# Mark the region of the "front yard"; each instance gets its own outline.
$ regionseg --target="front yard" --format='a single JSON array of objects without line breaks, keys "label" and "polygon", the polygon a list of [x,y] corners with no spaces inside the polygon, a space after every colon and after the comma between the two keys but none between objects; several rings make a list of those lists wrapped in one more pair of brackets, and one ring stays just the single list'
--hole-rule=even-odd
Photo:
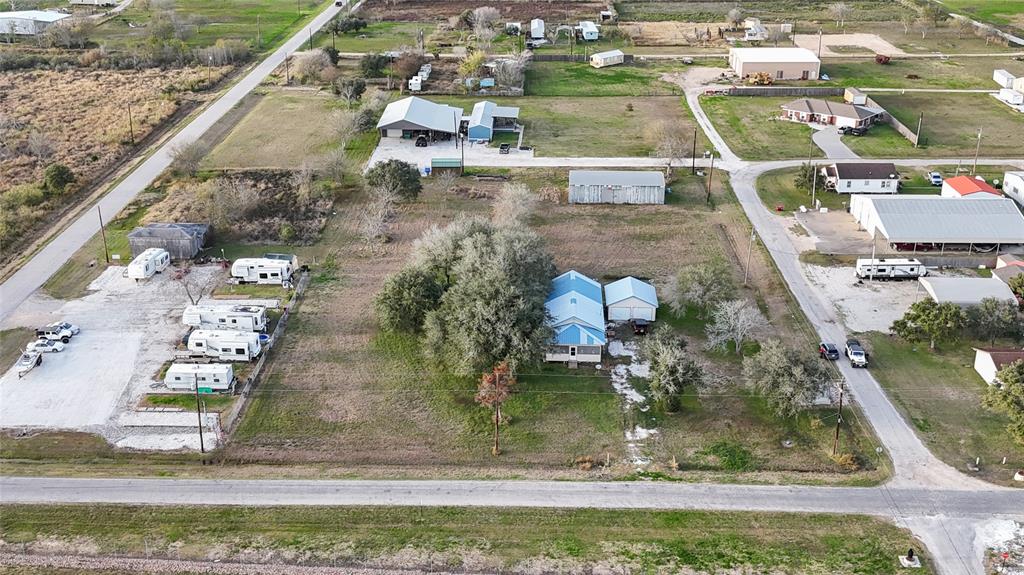
[{"label": "front yard", "polygon": [[700,104],[722,137],[735,154],[746,160],[775,160],[813,157],[818,158],[824,157],[821,151],[811,140],[812,130],[807,125],[782,120],[780,106],[795,99],[790,97],[758,97],[713,96],[701,98]]}]

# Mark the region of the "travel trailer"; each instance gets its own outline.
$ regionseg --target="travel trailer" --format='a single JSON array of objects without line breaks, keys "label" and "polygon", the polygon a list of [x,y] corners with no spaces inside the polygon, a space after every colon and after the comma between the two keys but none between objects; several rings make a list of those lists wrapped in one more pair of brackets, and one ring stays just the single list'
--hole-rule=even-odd
[{"label": "travel trailer", "polygon": [[150,278],[157,273],[164,271],[170,264],[170,255],[168,251],[160,248],[149,248],[144,251],[127,265],[126,276],[137,281]]},{"label": "travel trailer", "polygon": [[858,258],[856,264],[856,273],[859,278],[870,278],[883,280],[892,279],[915,279],[927,275],[927,268],[917,259],[878,259]]},{"label": "travel trailer", "polygon": [[182,318],[183,323],[194,328],[260,332],[266,331],[267,326],[266,307],[254,305],[219,305],[213,304],[189,306],[185,308]]},{"label": "travel trailer", "polygon": [[201,393],[210,393],[230,390],[235,380],[231,364],[212,363],[208,364],[194,364],[174,363],[168,368],[164,380],[165,387],[173,391],[197,391]]},{"label": "travel trailer", "polygon": [[249,361],[259,356],[262,351],[258,333],[223,330],[195,330],[189,334],[187,346],[191,356],[204,356],[231,361]]},{"label": "travel trailer", "polygon": [[540,19],[533,19],[530,23],[530,39],[545,39],[545,24],[544,20]]},{"label": "travel trailer", "polygon": [[231,276],[240,283],[275,284],[279,285],[290,282],[294,268],[291,260],[265,258],[242,258],[235,261],[231,267]]}]

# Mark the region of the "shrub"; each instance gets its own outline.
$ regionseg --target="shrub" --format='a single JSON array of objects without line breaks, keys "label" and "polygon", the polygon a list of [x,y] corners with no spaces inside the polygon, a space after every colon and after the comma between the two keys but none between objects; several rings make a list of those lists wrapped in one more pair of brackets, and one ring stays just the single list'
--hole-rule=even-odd
[{"label": "shrub", "polygon": [[382,54],[365,54],[360,62],[360,70],[365,77],[377,77],[382,75],[384,68],[389,64],[389,58]]},{"label": "shrub", "polygon": [[366,180],[369,185],[375,188],[387,188],[404,200],[415,200],[422,189],[419,171],[415,165],[398,160],[393,159],[376,165],[367,172]]},{"label": "shrub", "polygon": [[45,201],[45,196],[44,192],[39,185],[32,183],[28,183],[15,186],[0,195],[0,205],[7,211],[12,212],[24,206],[31,207],[37,206],[41,204]]},{"label": "shrub", "polygon": [[68,185],[75,181],[75,175],[65,164],[55,163],[50,165],[44,170],[43,183],[43,188],[48,195],[57,196],[64,194],[67,190]]},{"label": "shrub", "polygon": [[286,222],[281,224],[279,231],[279,237],[281,241],[285,242],[289,242],[295,238],[296,234],[295,228],[291,224]]}]

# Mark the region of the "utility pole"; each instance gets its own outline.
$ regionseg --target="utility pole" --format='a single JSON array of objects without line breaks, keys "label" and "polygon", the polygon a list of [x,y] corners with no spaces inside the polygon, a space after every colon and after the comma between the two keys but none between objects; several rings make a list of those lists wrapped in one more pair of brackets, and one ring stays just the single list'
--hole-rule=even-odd
[{"label": "utility pole", "polygon": [[919,119],[917,128],[915,142],[913,147],[918,148],[921,136],[921,132],[923,120],[923,111],[919,115]]},{"label": "utility pole", "polygon": [[313,51],[313,34],[312,27],[310,27],[309,30],[309,49]]},{"label": "utility pole", "polygon": [[748,281],[752,251],[756,236],[756,229],[752,226],[749,244],[748,245],[748,250],[746,258],[746,262],[744,274],[744,286],[748,286]]},{"label": "utility pole", "polygon": [[708,176],[707,187],[706,204],[710,205],[711,195],[712,177],[713,173],[714,159],[714,150],[711,153],[711,159],[709,171]]},{"label": "utility pole", "polygon": [[101,235],[104,246],[105,258],[107,264],[111,263],[110,262],[110,257],[109,250],[105,234],[105,232],[101,209],[99,205],[97,205],[97,210],[100,226]]},{"label": "utility pole", "polygon": [[839,390],[840,392],[837,418],[835,430],[832,456],[837,456],[840,433],[840,426],[842,421],[844,390],[842,383],[839,383]]},{"label": "utility pole", "polygon": [[812,184],[812,209],[816,209],[817,207],[815,202],[816,198],[816,186],[817,176],[816,167],[812,165],[811,168],[812,176],[811,174]]},{"label": "utility pole", "polygon": [[133,126],[133,122],[130,101],[127,104],[127,110],[129,125],[130,135],[130,139],[133,146],[135,143]]},{"label": "utility pole", "polygon": [[979,155],[980,151],[980,146],[982,135],[982,128],[978,128],[976,151],[974,161],[971,172],[972,177],[975,174]]},{"label": "utility pole", "polygon": [[257,50],[262,50],[261,33],[260,19],[261,15],[257,13],[257,21],[256,25],[257,29]]},{"label": "utility pole", "polygon": [[817,56],[820,60],[821,51],[822,37],[822,30],[823,29],[819,28],[818,35],[818,39]]},{"label": "utility pole", "polygon": [[696,126],[694,129],[693,145],[692,152],[692,163],[691,174],[696,176],[696,153],[698,130]]},{"label": "utility pole", "polygon": [[194,386],[196,405],[198,425],[201,453],[205,453],[205,449],[204,445],[202,425],[202,416],[200,408],[200,400],[198,388],[198,382],[194,382]]}]

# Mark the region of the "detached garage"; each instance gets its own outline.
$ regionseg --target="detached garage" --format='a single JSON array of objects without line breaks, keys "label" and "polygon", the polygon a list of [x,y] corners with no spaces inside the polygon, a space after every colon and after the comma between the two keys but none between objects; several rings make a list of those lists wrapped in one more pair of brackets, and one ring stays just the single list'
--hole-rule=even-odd
[{"label": "detached garage", "polygon": [[569,187],[568,200],[570,204],[585,203],[643,204],[665,204],[665,175],[660,171],[571,170],[569,174]]},{"label": "detached garage", "polygon": [[608,320],[623,321],[633,319],[655,320],[658,302],[654,286],[633,277],[627,277],[608,284],[604,288]]}]

